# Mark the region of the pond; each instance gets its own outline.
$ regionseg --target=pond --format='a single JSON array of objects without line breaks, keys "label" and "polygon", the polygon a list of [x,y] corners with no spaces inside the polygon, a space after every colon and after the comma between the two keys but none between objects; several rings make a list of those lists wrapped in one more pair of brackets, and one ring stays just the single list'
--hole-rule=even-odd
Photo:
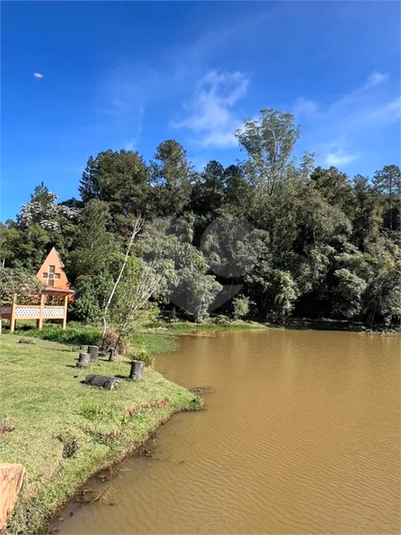
[{"label": "pond", "polygon": [[[211,338],[181,337],[178,352],[157,357],[156,368],[168,378],[189,388],[207,386],[205,397],[207,409],[201,412],[179,414],[158,430],[153,458],[132,457],[123,463],[117,477],[111,481],[106,499],[81,507],[71,504],[63,512],[64,521],[56,525],[61,534],[319,534],[327,533],[346,534],[400,533],[400,338],[342,332],[267,330],[259,331],[219,333]],[[98,482],[100,491],[105,485]]]}]

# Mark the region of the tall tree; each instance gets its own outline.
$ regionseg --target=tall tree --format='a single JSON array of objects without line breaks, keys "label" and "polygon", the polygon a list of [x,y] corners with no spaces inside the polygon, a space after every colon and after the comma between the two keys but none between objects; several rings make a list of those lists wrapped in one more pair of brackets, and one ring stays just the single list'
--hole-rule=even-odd
[{"label": "tall tree", "polygon": [[150,190],[147,167],[143,159],[137,152],[122,150],[118,152],[110,150],[99,153],[95,159],[90,157],[80,182],[79,191],[83,200],[87,202],[91,199],[97,199],[108,203],[114,226],[117,230],[120,226],[127,227],[140,211],[144,215],[149,213],[151,206]]},{"label": "tall tree", "polygon": [[389,165],[376,172],[373,179],[373,187],[375,192],[381,194],[386,199],[385,203],[386,209],[385,227],[392,231],[400,228],[400,210],[401,188],[401,171],[399,167],[395,165]]},{"label": "tall tree", "polygon": [[245,164],[245,171],[251,183],[264,185],[266,191],[270,196],[279,184],[283,182],[290,174],[293,162],[291,160],[295,144],[300,136],[300,127],[294,124],[294,118],[291,114],[279,112],[271,109],[262,109],[260,120],[245,120],[243,128],[236,131],[236,136],[240,144],[246,151],[248,155],[248,159]]},{"label": "tall tree", "polygon": [[151,164],[151,179],[156,193],[160,215],[166,216],[175,214],[180,215],[187,204],[189,200],[191,192],[191,185],[194,175],[194,170],[192,165],[188,162],[186,152],[180,143],[174,140],[168,140],[159,144],[157,148],[154,160]]}]

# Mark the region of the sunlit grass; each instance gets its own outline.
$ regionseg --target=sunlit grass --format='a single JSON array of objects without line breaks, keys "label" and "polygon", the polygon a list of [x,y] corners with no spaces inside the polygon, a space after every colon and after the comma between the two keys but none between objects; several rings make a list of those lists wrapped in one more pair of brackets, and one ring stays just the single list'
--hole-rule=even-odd
[{"label": "sunlit grass", "polygon": [[[84,375],[77,376],[78,370],[75,366],[77,347],[36,339],[36,345],[18,344],[19,335],[2,334],[1,339],[1,358],[2,362],[1,385],[2,399],[0,417],[13,431],[2,436],[0,448],[2,462],[19,463],[26,468],[24,484],[8,533],[43,533],[44,519],[50,515],[60,501],[71,495],[89,476],[108,463],[123,455],[130,447],[143,441],[157,425],[178,410],[195,408],[197,403],[192,394],[185,389],[168,381],[152,369],[146,367],[143,381],[133,382],[128,380],[129,360],[121,358],[119,362],[109,363],[106,358],[100,357],[99,364],[92,364],[90,372],[104,375],[121,376],[122,384],[120,388],[110,391],[81,384]],[[173,347],[159,335],[145,334],[134,341],[150,351],[160,351]],[[164,398],[168,399],[168,403],[158,408],[150,408],[129,414],[129,408],[144,402],[155,402]]]}]

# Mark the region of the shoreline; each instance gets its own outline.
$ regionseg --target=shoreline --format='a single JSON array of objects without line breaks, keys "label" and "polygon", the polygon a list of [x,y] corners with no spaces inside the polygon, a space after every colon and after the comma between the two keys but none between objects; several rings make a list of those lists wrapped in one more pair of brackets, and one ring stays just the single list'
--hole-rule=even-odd
[{"label": "shoreline", "polygon": [[[61,510],[77,496],[79,495],[80,491],[91,479],[96,477],[103,472],[110,471],[117,466],[122,464],[127,459],[131,456],[139,452],[141,447],[145,446],[147,442],[151,439],[154,433],[162,426],[169,422],[174,415],[185,412],[191,412],[203,410],[203,406],[200,400],[198,408],[183,408],[174,410],[168,415],[157,423],[155,427],[149,431],[147,436],[139,443],[131,444],[121,451],[120,455],[106,461],[83,479],[83,481],[76,487],[72,493],[61,500],[55,507],[53,511],[42,525],[50,535],[54,532],[48,530],[50,526],[58,522],[57,516],[59,516]],[[3,534],[8,535],[8,530]]]},{"label": "shoreline", "polygon": [[[118,464],[137,451],[156,430],[178,412],[201,410],[203,406],[201,399],[190,391],[168,380],[151,368],[146,368],[143,380],[135,382],[123,378],[121,387],[110,391],[82,385],[76,377],[75,352],[68,345],[36,339],[36,344],[18,345],[18,337],[8,334],[2,334],[2,357],[3,363],[2,386],[3,400],[0,418],[11,423],[14,430],[1,436],[1,461],[22,464],[26,470],[24,482],[4,535],[32,535],[45,533],[58,510],[71,500],[88,480],[100,472]],[[116,375],[120,366],[128,368],[128,361],[123,361],[119,364],[100,359],[102,373]],[[153,351],[158,348],[160,352],[173,349],[172,344],[159,335],[150,339]],[[43,372],[40,368],[42,364],[48,367]]]},{"label": "shoreline", "polygon": [[[59,423],[58,434],[48,432],[40,447],[59,448],[59,457],[49,459],[53,465],[49,475],[44,468],[28,475],[28,490],[25,482],[18,498],[16,506],[4,535],[31,535],[43,533],[63,506],[71,500],[88,480],[99,473],[119,464],[139,449],[162,424],[166,423],[175,413],[202,409],[202,401],[192,392],[166,379],[152,369],[147,369],[146,375],[149,385],[139,394],[138,402],[155,401],[155,383],[158,388],[157,395],[159,400],[169,397],[169,401],[161,407],[148,407],[137,411],[133,416],[130,412],[131,399],[120,400],[118,422],[108,430],[101,413],[95,413],[93,420],[85,424],[74,422],[71,412],[75,412],[75,406],[64,414]],[[252,322],[237,321],[220,325],[207,323],[193,324],[187,322],[165,323],[149,326],[134,335],[134,345],[144,347],[152,353],[171,352],[175,350],[180,336],[214,337],[217,332],[272,329],[281,327]],[[43,359],[52,358],[57,352],[61,362],[70,371],[60,368],[57,372],[64,372],[63,387],[71,377],[72,360],[75,355],[71,346],[77,342],[71,334],[77,327],[72,326],[65,331],[50,327],[42,331],[25,331],[24,336],[34,335],[37,345],[17,346],[18,337],[23,333],[18,332],[13,335],[4,333],[1,338],[3,343],[3,365],[9,356],[10,366],[14,364],[15,355],[25,358],[24,363],[37,363],[38,357],[35,352],[40,349]],[[31,444],[28,454],[20,450],[14,453],[4,443],[14,439],[18,430],[18,416],[17,412],[9,418],[17,430],[2,436],[2,462],[19,463],[30,466],[41,461],[32,454],[35,449],[35,443]],[[120,389],[115,390],[116,394],[109,395],[81,386],[82,399],[77,398],[77,404],[91,391],[97,400],[101,399],[105,407],[111,410],[113,403],[109,406],[111,396],[119,397]],[[76,441],[81,449],[78,455],[64,458],[63,451],[69,440],[73,446]],[[25,445],[29,442],[31,423],[35,421],[35,411],[28,418],[27,426],[19,439]],[[112,374],[117,372],[115,365],[104,362],[101,366]],[[49,340],[61,334],[67,339],[63,343],[40,339],[41,335]],[[123,381],[123,388],[133,391],[139,389],[131,382]],[[310,327],[312,321],[300,320],[302,329]],[[1,411],[1,419],[8,420],[7,407]],[[108,447],[94,454],[90,446],[95,449],[100,445]],[[384,334],[377,332],[358,329],[361,334]],[[139,432],[133,425],[139,421],[135,418],[140,415],[139,422],[142,426]],[[19,394],[12,391],[11,397],[20,402]],[[322,321],[323,330],[335,330],[327,327],[328,321]],[[18,374],[23,369],[29,374],[29,369],[17,367]],[[39,479],[35,488],[31,477]],[[30,394],[29,390],[24,393],[28,399]],[[6,372],[1,379],[7,381]],[[113,416],[113,410],[105,416]],[[44,374],[39,369],[39,378]],[[35,428],[39,435],[42,430]],[[7,344],[10,350],[7,356]]]}]

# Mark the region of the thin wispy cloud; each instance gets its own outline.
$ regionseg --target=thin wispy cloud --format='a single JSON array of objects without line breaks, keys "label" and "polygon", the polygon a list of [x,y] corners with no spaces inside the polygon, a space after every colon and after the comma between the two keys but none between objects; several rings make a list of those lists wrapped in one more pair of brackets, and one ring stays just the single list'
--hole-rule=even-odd
[{"label": "thin wispy cloud", "polygon": [[371,73],[368,78],[364,86],[363,85],[363,89],[368,89],[375,86],[380,84],[387,80],[389,78],[389,74],[387,73],[381,73],[376,71],[372,73]]},{"label": "thin wispy cloud", "polygon": [[320,161],[326,165],[340,166],[348,164],[365,156],[360,148],[361,142],[371,131],[378,135],[379,129],[390,125],[399,121],[401,114],[401,99],[388,92],[386,86],[389,79],[389,74],[375,71],[371,73],[360,87],[344,95],[339,99],[325,107],[318,103],[305,97],[299,97],[292,107],[293,114],[306,126],[307,136],[312,143],[312,150],[318,153]]},{"label": "thin wispy cloud", "polygon": [[135,133],[133,138],[128,141],[125,145],[125,150],[137,150],[141,134],[142,133],[144,120],[145,110],[144,106],[141,106],[138,113],[136,129]]},{"label": "thin wispy cloud", "polygon": [[36,72],[35,73],[34,71],[33,76],[38,79],[42,79],[44,76],[43,74]]},{"label": "thin wispy cloud", "polygon": [[327,144],[324,148],[324,163],[329,166],[333,166],[337,167],[341,166],[346,165],[359,158],[359,154],[356,152],[351,152],[349,149],[349,145],[344,137]]},{"label": "thin wispy cloud", "polygon": [[236,114],[234,108],[237,102],[247,94],[250,80],[248,76],[240,72],[224,72],[210,71],[198,82],[193,100],[183,106],[186,116],[182,119],[172,123],[173,128],[188,129],[193,136],[193,140],[204,147],[234,147],[237,143],[233,133],[242,125],[242,117]]},{"label": "thin wispy cloud", "polygon": [[118,147],[123,147],[127,150],[137,150],[141,138],[149,94],[148,88],[155,78],[155,72],[151,69],[136,68],[132,67],[118,68],[110,71],[99,88],[97,100],[97,129],[100,135],[107,136],[111,145]]}]

